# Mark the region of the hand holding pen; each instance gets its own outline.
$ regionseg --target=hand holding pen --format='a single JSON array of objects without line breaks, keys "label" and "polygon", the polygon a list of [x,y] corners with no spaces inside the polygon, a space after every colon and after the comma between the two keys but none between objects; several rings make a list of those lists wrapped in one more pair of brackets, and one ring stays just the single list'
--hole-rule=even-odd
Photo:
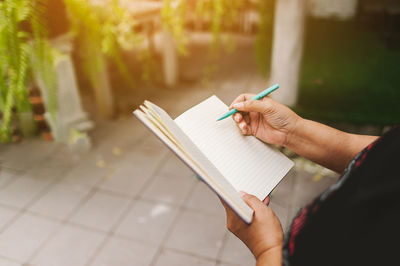
[{"label": "hand holding pen", "polygon": [[269,97],[262,97],[257,101],[255,97],[261,95],[247,94],[241,94],[233,101],[230,107],[235,108],[235,112],[233,114],[233,119],[236,123],[242,135],[253,135],[259,139],[267,143],[281,145],[285,146],[288,140],[288,137],[295,126],[300,117],[290,109]]}]

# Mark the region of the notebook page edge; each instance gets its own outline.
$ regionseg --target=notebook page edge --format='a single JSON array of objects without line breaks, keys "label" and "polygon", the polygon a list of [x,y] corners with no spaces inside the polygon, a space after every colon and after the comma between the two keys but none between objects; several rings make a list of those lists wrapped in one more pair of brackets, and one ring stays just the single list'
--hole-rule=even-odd
[{"label": "notebook page edge", "polygon": [[[253,211],[239,196],[236,191],[232,199],[231,193],[228,192],[215,182],[215,179],[211,178],[207,172],[201,165],[197,165],[196,160],[190,158],[190,154],[186,154],[174,145],[174,143],[165,136],[156,126],[152,124],[151,118],[147,117],[143,111],[139,110],[135,110],[133,114],[151,131],[182,161],[194,172],[201,177],[203,182],[205,183],[231,207],[246,223],[250,224],[252,220],[253,215]],[[236,196],[236,200],[234,199]]]},{"label": "notebook page edge", "polygon": [[147,118],[152,120],[153,123],[156,123],[159,128],[162,132],[164,134],[172,140],[173,140],[174,144],[178,146],[183,150],[184,150],[184,148],[177,138],[173,135],[173,133],[168,130],[168,129],[162,122],[159,118],[153,116],[152,112],[148,109],[144,107],[142,110],[147,116]]}]

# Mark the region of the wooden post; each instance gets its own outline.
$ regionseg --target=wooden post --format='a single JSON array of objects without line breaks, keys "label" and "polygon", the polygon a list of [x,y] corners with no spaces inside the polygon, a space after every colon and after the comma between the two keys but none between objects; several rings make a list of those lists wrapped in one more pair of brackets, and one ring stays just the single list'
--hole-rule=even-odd
[{"label": "wooden post", "polygon": [[286,105],[294,105],[297,99],[299,78],[303,45],[303,41],[306,7],[306,0],[276,0],[275,15],[273,42],[270,83],[279,83],[281,88],[274,93],[273,98]]}]

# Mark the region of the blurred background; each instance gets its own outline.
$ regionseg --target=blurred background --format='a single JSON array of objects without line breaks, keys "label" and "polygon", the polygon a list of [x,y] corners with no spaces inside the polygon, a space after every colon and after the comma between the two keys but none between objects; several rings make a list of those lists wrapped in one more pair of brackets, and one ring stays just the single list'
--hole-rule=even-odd
[{"label": "blurred background", "polygon": [[[166,110],[173,118],[214,93],[228,105],[239,93],[250,92],[256,93],[277,82],[282,87],[271,96],[291,107],[303,117],[320,121],[349,132],[379,135],[400,121],[400,0],[175,0],[1,0],[0,5],[0,265],[252,265],[255,261],[244,245],[225,230],[224,212],[215,196],[176,158],[132,116],[132,111],[145,100],[150,100]],[[298,209],[337,180],[336,174],[290,152],[282,150],[296,162],[296,166],[273,192],[271,205],[286,230]]]}]

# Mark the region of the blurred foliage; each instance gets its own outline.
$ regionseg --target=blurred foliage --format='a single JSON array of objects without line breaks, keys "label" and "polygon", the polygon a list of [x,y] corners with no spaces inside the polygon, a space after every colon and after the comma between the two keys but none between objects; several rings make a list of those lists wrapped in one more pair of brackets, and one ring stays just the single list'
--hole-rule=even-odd
[{"label": "blurred foliage", "polygon": [[[256,43],[256,56],[261,72],[265,74],[268,70],[271,46],[272,25],[274,1],[270,0],[264,1],[233,0],[199,0],[195,1],[187,0],[162,0],[161,19],[161,27],[172,35],[176,43],[178,51],[181,55],[188,55],[189,34],[187,28],[191,18],[205,25],[206,29],[212,32],[212,41],[210,46],[211,56],[216,57],[222,42],[227,51],[234,49],[235,43],[230,34],[241,26],[243,13],[253,9],[259,12],[260,22],[257,26],[258,32]],[[97,88],[98,76],[106,70],[106,59],[109,58],[114,61],[125,79],[132,85],[133,81],[121,55],[122,51],[130,49],[143,41],[143,34],[136,31],[142,26],[136,21],[131,11],[124,6],[125,0],[111,0],[99,1],[97,6],[96,1],[82,0],[65,0],[73,32],[75,33],[78,44],[78,51],[83,63],[83,68],[93,87]],[[152,50],[141,47],[136,57],[142,67],[142,76],[143,80],[149,80],[155,67],[154,55]],[[221,35],[227,36],[222,41]]]},{"label": "blurred foliage", "polygon": [[65,0],[66,5],[73,33],[74,33],[79,44],[79,55],[83,62],[83,68],[90,81],[93,88],[96,89],[99,85],[99,75],[106,72],[106,62],[104,56],[113,60],[123,77],[131,84],[133,84],[133,80],[123,60],[121,53],[121,48],[130,49],[133,45],[138,43],[138,39],[134,32],[133,27],[135,26],[135,22],[127,10],[120,5],[118,0],[111,0],[100,6],[93,5],[87,0]]},{"label": "blurred foliage", "polygon": [[2,115],[2,123],[0,129],[0,142],[11,142],[11,131],[12,109],[16,104],[19,111],[30,109],[29,102],[27,98],[25,87],[25,80],[27,72],[29,48],[26,41],[27,37],[27,33],[19,29],[20,23],[26,19],[31,11],[30,7],[26,1],[15,1],[7,0],[0,3],[0,62],[0,85],[1,91],[0,104]]},{"label": "blurred foliage", "polygon": [[[5,0],[0,2],[0,111],[2,115],[0,122],[0,141],[11,141],[11,128],[14,106],[18,112],[32,111],[32,107],[28,98],[27,85],[32,82],[33,77],[39,77],[46,90],[46,107],[51,116],[51,120],[55,120],[57,109],[57,82],[54,66],[57,53],[50,45],[48,41],[48,28],[46,24],[46,0]],[[95,1],[83,0],[62,0],[66,7],[72,32],[76,37],[78,51],[84,71],[94,89],[98,88],[99,76],[107,71],[107,59],[112,60],[122,75],[129,84],[133,84],[132,76],[126,65],[122,54],[124,50],[130,50],[143,42],[144,36],[137,33],[138,24],[132,14],[123,4],[122,0]],[[189,38],[186,29],[188,21],[188,14],[194,14],[195,19],[204,22],[212,34],[211,50],[215,55],[221,43],[221,36],[232,31],[242,23],[241,14],[246,11],[250,2],[245,0],[200,0],[196,1],[184,0],[175,1],[171,0],[163,0],[161,14],[162,28],[171,33],[175,40],[180,54],[187,55],[189,51],[187,47]],[[265,74],[269,61],[273,0],[256,2],[252,1],[250,5],[255,5],[260,15],[256,48],[257,58],[261,69]],[[144,79],[150,79],[151,72],[154,67],[154,59],[151,49],[142,49],[136,56],[142,67]],[[234,39],[228,37],[225,47],[229,50],[234,48]]]},{"label": "blurred foliage", "polygon": [[307,25],[307,31],[304,55],[302,64],[299,99],[297,110],[302,114],[311,118],[328,121],[363,124],[386,125],[396,124],[400,122],[400,78],[399,71],[400,49],[390,49],[387,42],[379,30],[352,22],[345,22],[309,19]]},{"label": "blurred foliage", "polygon": [[200,0],[196,1],[195,12],[195,18],[199,20],[208,21],[211,23],[210,28],[213,36],[213,40],[211,44],[212,51],[216,51],[220,43],[222,30],[228,30],[233,28],[234,22],[237,22],[238,17],[241,10],[246,5],[244,0]]},{"label": "blurred foliage", "polygon": [[259,21],[258,30],[256,38],[255,50],[256,58],[259,69],[262,74],[266,76],[269,72],[271,53],[272,45],[273,27],[274,13],[275,1],[269,0],[267,1],[261,1],[259,5]]},{"label": "blurred foliage", "polygon": [[[43,83],[55,85],[51,81],[51,72],[49,68],[52,64],[51,50],[46,41],[46,32],[44,23],[41,17],[45,4],[45,0],[38,0],[34,1],[26,0],[5,0],[0,3],[0,110],[2,114],[2,118],[0,126],[0,142],[10,142],[12,139],[11,125],[13,117],[13,112],[14,106],[19,113],[32,112],[32,107],[29,101],[27,85],[33,78],[32,71],[41,74],[47,73]],[[55,87],[49,86],[50,89],[55,90]],[[55,109],[54,105],[51,109]]]},{"label": "blurred foliage", "polygon": [[185,16],[186,8],[185,1],[178,1],[178,2],[171,0],[163,0],[163,7],[161,11],[161,16],[163,24],[165,30],[171,33],[174,38],[177,45],[178,51],[180,54],[187,55],[187,48],[186,46],[188,42],[188,38],[185,32]]},{"label": "blurred foliage", "polygon": [[[178,45],[178,48],[181,54],[187,54],[187,50],[186,46],[188,42],[187,32],[185,32],[185,26],[188,14],[193,13],[196,21],[208,25],[212,35],[212,41],[210,47],[212,53],[216,53],[221,44],[224,43],[227,49],[231,50],[235,48],[234,39],[229,35],[240,23],[241,13],[249,10],[253,4],[259,14],[259,22],[257,26],[256,49],[256,58],[261,72],[266,75],[269,65],[271,47],[272,29],[274,3],[276,2],[272,0],[260,1],[232,0],[199,0],[195,1],[183,0],[178,1],[168,0],[163,0],[163,6],[162,15],[164,28],[172,33]],[[226,33],[227,41],[222,43],[222,33]]]}]

